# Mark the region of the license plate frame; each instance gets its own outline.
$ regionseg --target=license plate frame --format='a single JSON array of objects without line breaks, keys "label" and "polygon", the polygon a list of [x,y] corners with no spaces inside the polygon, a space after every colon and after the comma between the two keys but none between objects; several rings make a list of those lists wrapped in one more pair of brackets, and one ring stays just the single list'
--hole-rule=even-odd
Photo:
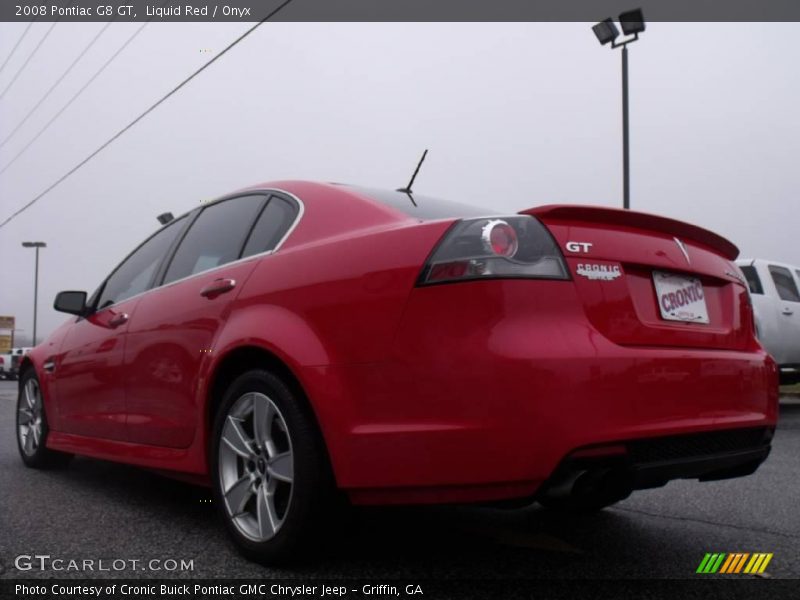
[{"label": "license plate frame", "polygon": [[661,271],[653,271],[652,276],[656,298],[661,318],[667,321],[689,323],[706,324],[710,323],[707,303],[705,297],[705,290],[700,278]]}]

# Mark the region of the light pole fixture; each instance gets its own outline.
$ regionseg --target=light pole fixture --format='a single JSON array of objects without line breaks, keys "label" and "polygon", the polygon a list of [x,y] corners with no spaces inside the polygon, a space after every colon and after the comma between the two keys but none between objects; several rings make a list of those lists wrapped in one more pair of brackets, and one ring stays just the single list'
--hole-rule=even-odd
[{"label": "light pole fixture", "polygon": [[620,34],[613,20],[608,18],[591,27],[602,46],[611,43],[611,48],[622,47],[622,101],[623,123],[623,208],[630,209],[630,179],[629,156],[629,115],[628,92],[628,64],[627,45],[638,40],[638,35],[646,29],[642,9],[634,9],[620,14],[618,18],[624,34],[629,37],[620,41],[616,41]]},{"label": "light pole fixture", "polygon": [[35,248],[35,269],[34,292],[34,302],[33,325],[33,341],[31,345],[36,346],[37,342],[37,325],[38,291],[39,254],[40,248],[46,247],[46,243],[41,241],[37,241],[33,242],[23,242],[22,246],[26,248]]}]

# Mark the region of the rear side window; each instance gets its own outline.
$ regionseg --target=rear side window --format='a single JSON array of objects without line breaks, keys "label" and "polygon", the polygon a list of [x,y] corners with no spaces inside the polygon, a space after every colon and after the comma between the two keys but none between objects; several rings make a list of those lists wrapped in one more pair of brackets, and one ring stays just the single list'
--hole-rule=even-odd
[{"label": "rear side window", "polygon": [[152,280],[164,256],[186,223],[185,217],[181,217],[160,230],[141,245],[109,276],[102,288],[99,299],[96,305],[98,310],[110,305],[115,304],[149,289]]},{"label": "rear side window", "polygon": [[794,302],[800,302],[800,293],[794,280],[791,271],[786,268],[773,265],[769,265],[769,270],[779,295],[782,300]]},{"label": "rear side window", "polygon": [[175,253],[165,275],[164,284],[207,270],[220,266],[238,259],[246,238],[258,213],[265,202],[264,195],[250,195],[230,199],[215,203],[204,209],[192,224]]},{"label": "rear side window", "polygon": [[256,222],[243,251],[242,258],[274,249],[284,236],[295,219],[297,208],[291,203],[277,196],[272,196]]},{"label": "rear side window", "polygon": [[752,266],[739,266],[745,276],[749,289],[752,294],[758,294],[763,295],[764,291],[758,274],[756,268]]}]

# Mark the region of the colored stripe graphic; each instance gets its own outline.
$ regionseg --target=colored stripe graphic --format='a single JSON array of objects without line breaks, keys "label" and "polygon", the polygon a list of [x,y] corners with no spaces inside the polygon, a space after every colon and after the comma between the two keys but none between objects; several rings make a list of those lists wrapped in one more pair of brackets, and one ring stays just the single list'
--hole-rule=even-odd
[{"label": "colored stripe graphic", "polygon": [[720,553],[718,558],[715,563],[711,566],[710,573],[716,573],[719,569],[726,555],[726,553]]},{"label": "colored stripe graphic", "polygon": [[752,557],[750,561],[744,569],[744,573],[749,573],[754,572],[754,569],[757,568],[757,563],[764,557],[760,554],[756,553]]},{"label": "colored stripe graphic", "polygon": [[728,557],[723,564],[720,570],[721,573],[727,573],[732,572],[731,570],[735,565],[738,560],[739,555],[733,553],[728,555]]},{"label": "colored stripe graphic", "polygon": [[710,559],[711,555],[710,553],[706,553],[703,559],[698,567],[696,571],[696,573],[705,573],[705,569]]},{"label": "colored stripe graphic", "polygon": [[773,553],[768,553],[765,558],[760,567],[759,573],[764,573],[765,570],[767,566],[771,560],[773,556]]},{"label": "colored stripe graphic", "polygon": [[773,555],[772,553],[758,553],[753,555],[753,558],[745,569],[744,573],[759,574],[764,573],[767,565],[770,561]]},{"label": "colored stripe graphic", "polygon": [[736,574],[740,573],[751,574],[762,574],[773,557],[773,553],[706,553],[695,573],[708,574]]},{"label": "colored stripe graphic", "polygon": [[750,555],[749,553],[745,553],[743,554],[742,554],[740,559],[732,572],[736,573],[740,573],[747,559]]},{"label": "colored stripe graphic", "polygon": [[726,556],[726,553],[712,553],[714,554],[707,553],[696,572],[705,574],[717,572]]}]

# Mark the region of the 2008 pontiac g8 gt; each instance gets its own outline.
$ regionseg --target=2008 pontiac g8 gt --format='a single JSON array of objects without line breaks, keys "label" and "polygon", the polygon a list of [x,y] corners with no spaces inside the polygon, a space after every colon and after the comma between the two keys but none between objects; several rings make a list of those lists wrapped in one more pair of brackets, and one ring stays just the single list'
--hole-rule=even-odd
[{"label": "2008 pontiac g8 gt", "polygon": [[675,478],[714,480],[751,474],[768,455],[777,416],[777,369],[755,338],[751,303],[735,260],[738,248],[714,233],[686,223],[641,213],[588,206],[545,206],[510,215],[411,194],[305,182],[278,182],[248,189],[201,206],[162,227],[116,267],[90,298],[83,292],[61,292],[54,308],[75,315],[23,360],[16,422],[20,454],[30,468],[63,465],[73,453],[137,465],[209,483],[228,531],[247,557],[270,561],[299,555],[314,541],[335,498],[345,494],[353,504],[537,501],[552,510],[596,510],[627,497],[632,490],[660,486]]}]

